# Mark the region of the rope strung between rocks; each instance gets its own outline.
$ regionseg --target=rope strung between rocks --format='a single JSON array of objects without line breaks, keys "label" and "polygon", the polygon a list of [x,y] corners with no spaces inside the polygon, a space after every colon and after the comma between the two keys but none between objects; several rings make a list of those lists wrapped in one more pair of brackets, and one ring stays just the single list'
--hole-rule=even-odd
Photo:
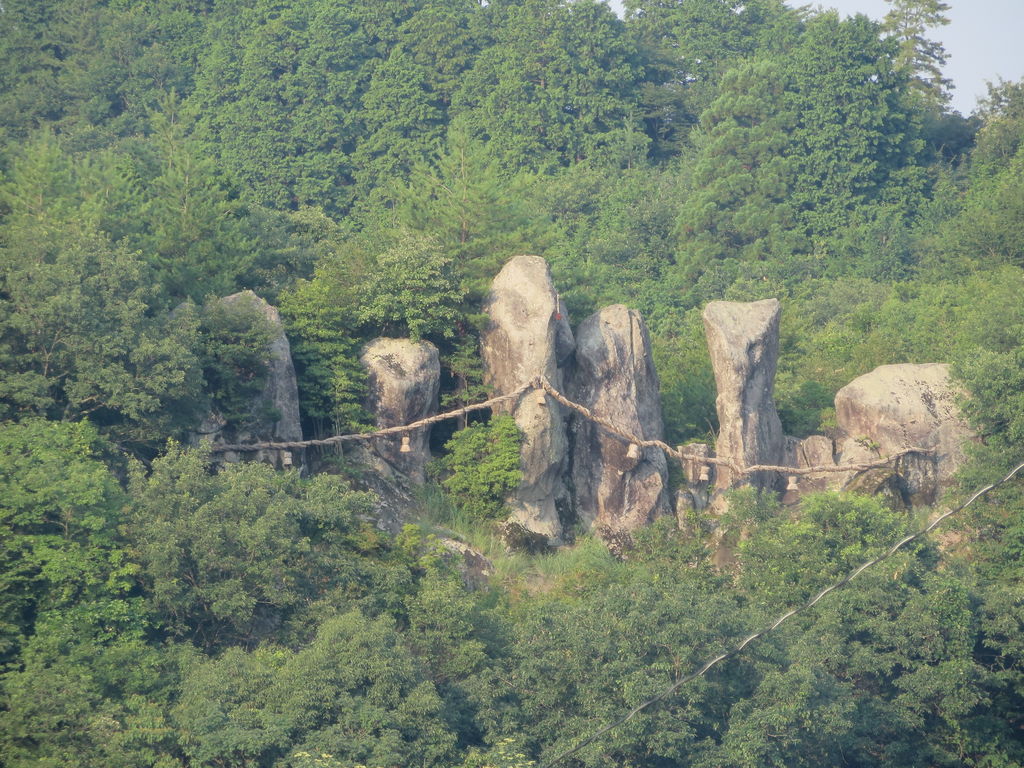
[{"label": "rope strung between rocks", "polygon": [[418,429],[517,399],[530,390],[543,391],[563,406],[572,410],[624,441],[642,447],[654,447],[679,460],[727,467],[738,475],[771,471],[794,475],[802,475],[823,473],[858,472],[887,465],[910,453],[931,454],[931,449],[908,448],[875,461],[855,464],[810,466],[802,468],[774,465],[760,465],[744,466],[730,459],[685,453],[659,440],[645,440],[622,430],[609,421],[596,415],[588,408],[567,398],[544,377],[539,377],[509,393],[447,412],[434,415],[406,425],[401,425],[363,433],[355,433],[310,440],[217,445],[211,448],[213,453],[236,452],[249,452],[263,450],[298,450],[309,447],[334,445],[346,442],[371,440],[375,438],[401,435]]},{"label": "rope strung between rocks", "polygon": [[776,465],[758,465],[744,466],[728,458],[705,456],[683,452],[659,440],[643,440],[622,430],[609,421],[594,414],[590,409],[567,398],[554,388],[546,378],[540,378],[539,385],[544,391],[563,406],[575,411],[604,430],[629,443],[633,443],[640,447],[654,447],[677,459],[682,460],[727,467],[739,475],[770,471],[796,475],[843,472],[855,472],[884,466],[906,455],[914,453],[927,454],[933,453],[932,449],[916,448],[905,449],[872,462],[838,465],[823,465],[801,468]]},{"label": "rope strung between rocks", "polygon": [[817,593],[813,598],[777,617],[770,625],[749,635],[731,649],[707,661],[654,696],[639,704],[614,721],[603,726],[574,747],[543,764],[540,768],[550,768],[565,759],[575,754],[608,732],[624,724],[644,710],[671,695],[684,685],[703,675],[714,666],[740,654],[749,644],[773,631],[790,618],[811,608],[829,593],[843,587],[868,568],[886,560],[906,545],[930,533],[949,517],[961,511],[980,498],[1014,478],[1024,467],[1022,462],[1000,480],[978,490],[963,503],[939,516],[925,527],[903,538],[891,546],[882,554],[862,564],[841,579]]},{"label": "rope strung between rocks", "polygon": [[537,388],[536,382],[529,382],[510,393],[492,398],[483,402],[469,405],[447,412],[431,416],[409,424],[385,428],[371,432],[340,435],[324,438],[299,441],[265,442],[238,444],[229,444],[213,446],[211,450],[215,452],[241,452],[265,450],[296,450],[308,447],[333,445],[350,441],[367,440],[406,433],[450,419],[460,417],[479,410],[487,409],[504,402],[516,399],[527,391]]}]

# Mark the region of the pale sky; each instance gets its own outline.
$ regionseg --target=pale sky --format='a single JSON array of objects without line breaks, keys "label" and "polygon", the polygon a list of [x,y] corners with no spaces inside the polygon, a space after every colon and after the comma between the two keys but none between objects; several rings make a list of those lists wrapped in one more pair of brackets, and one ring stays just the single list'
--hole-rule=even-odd
[{"label": "pale sky", "polygon": [[[977,98],[986,94],[985,80],[1019,80],[1024,78],[1024,0],[946,0],[951,7],[948,14],[951,24],[931,31],[931,38],[940,41],[949,55],[944,74],[954,82],[952,107],[966,115],[974,110]],[[820,6],[838,9],[843,16],[861,13],[879,21],[890,8],[884,0],[822,0]],[[621,15],[621,0],[608,0],[613,8]],[[802,3],[791,1],[787,3],[795,7]]]}]

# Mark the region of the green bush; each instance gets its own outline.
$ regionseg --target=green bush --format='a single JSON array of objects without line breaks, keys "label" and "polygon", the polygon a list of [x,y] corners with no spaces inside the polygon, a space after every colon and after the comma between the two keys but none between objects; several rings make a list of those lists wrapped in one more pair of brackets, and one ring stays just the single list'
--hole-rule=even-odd
[{"label": "green bush", "polygon": [[505,498],[520,483],[519,454],[521,434],[511,415],[500,415],[485,423],[474,424],[456,433],[446,445],[446,455],[431,464],[431,474],[440,479],[441,484],[460,508],[472,518],[482,520],[498,519],[505,514]]}]

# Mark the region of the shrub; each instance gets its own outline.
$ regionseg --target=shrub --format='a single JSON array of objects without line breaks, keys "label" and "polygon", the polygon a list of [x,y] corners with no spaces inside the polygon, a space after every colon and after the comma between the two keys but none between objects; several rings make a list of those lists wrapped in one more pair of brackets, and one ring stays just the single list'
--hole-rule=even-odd
[{"label": "shrub", "polygon": [[460,508],[472,518],[480,520],[498,519],[505,514],[505,498],[520,483],[519,454],[521,434],[513,418],[508,414],[496,416],[487,423],[474,424],[456,433],[446,445],[446,455],[432,463],[431,474],[441,478],[441,484]]}]

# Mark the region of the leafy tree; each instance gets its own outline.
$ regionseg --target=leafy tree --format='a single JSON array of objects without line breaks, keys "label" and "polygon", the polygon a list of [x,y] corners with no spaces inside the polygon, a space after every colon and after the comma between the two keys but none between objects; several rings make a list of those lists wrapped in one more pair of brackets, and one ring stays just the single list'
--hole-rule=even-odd
[{"label": "leafy tree", "polygon": [[209,765],[224,762],[291,766],[294,753],[328,754],[344,764],[443,766],[453,757],[454,736],[444,719],[443,704],[432,684],[425,680],[417,660],[402,646],[402,638],[389,618],[369,619],[355,610],[323,620],[312,643],[298,651],[267,645],[250,652],[233,648],[218,658],[195,663],[186,670],[181,699],[173,715],[185,735],[183,748],[191,760]]},{"label": "leafy tree", "polygon": [[188,452],[172,445],[166,456],[155,461],[148,479],[137,465],[133,471],[131,487],[133,502],[129,533],[143,563],[145,584],[154,609],[165,617],[169,632],[209,649],[237,643],[256,643],[296,610],[349,580],[348,588],[358,595],[360,579],[366,578],[350,554],[361,530],[355,516],[366,512],[369,496],[349,491],[340,479],[322,475],[307,485],[293,473],[276,473],[264,464],[234,465],[213,476],[207,472],[207,456],[198,451]]},{"label": "leafy tree", "polygon": [[912,211],[921,185],[914,165],[922,147],[909,109],[901,94],[903,78],[894,66],[889,45],[877,39],[877,28],[863,16],[840,22],[835,14],[826,13],[810,19],[798,45],[785,55],[754,60],[725,75],[719,96],[702,117],[702,132],[693,174],[693,191],[680,212],[681,260],[690,272],[705,269],[708,260],[739,257],[747,261],[789,257],[793,252],[814,252],[818,243],[852,221],[864,207],[901,195],[898,190],[911,190],[909,197],[901,196],[905,211]]},{"label": "leafy tree", "polygon": [[717,95],[724,72],[746,59],[783,50],[799,32],[799,15],[777,0],[757,0],[743,3],[732,0],[687,0],[683,2],[664,2],[660,0],[626,0],[626,27],[638,38],[645,57],[647,75],[642,86],[644,115],[649,134],[655,141],[655,151],[659,156],[679,153],[687,143],[690,132]]},{"label": "leafy tree", "polygon": [[0,554],[0,661],[9,664],[22,641],[34,633],[34,617],[46,611],[67,609],[81,602],[117,599],[131,589],[136,569],[119,541],[117,529],[124,500],[120,488],[100,459],[101,441],[95,428],[85,422],[64,423],[29,420],[19,424],[9,423],[0,426],[0,522],[3,532]]},{"label": "leafy tree", "polygon": [[349,203],[353,169],[350,156],[360,135],[359,102],[370,74],[366,65],[372,54],[371,41],[361,26],[358,12],[347,4],[326,0],[309,3],[278,3],[262,0],[247,8],[226,7],[207,27],[207,54],[202,58],[190,104],[198,116],[197,135],[230,173],[240,181],[255,200],[279,209],[294,209],[302,205],[320,205],[331,211],[345,210]]},{"label": "leafy tree", "polygon": [[633,88],[642,75],[635,46],[625,37],[624,27],[605,4],[590,0],[569,3],[562,0],[530,0],[526,3],[502,1],[489,4],[486,10],[493,25],[494,42],[480,53],[453,98],[452,115],[459,116],[474,137],[487,139],[505,169],[528,168],[542,170],[579,161],[623,140],[620,125],[635,125]]},{"label": "leafy tree", "polygon": [[244,212],[214,176],[212,158],[205,157],[198,142],[186,134],[177,97],[172,93],[161,101],[162,111],[150,115],[159,170],[147,185],[146,203],[140,212],[147,227],[136,242],[148,256],[162,279],[166,293],[173,299],[189,298],[199,303],[211,295],[225,295],[252,280],[252,272],[258,264],[255,244],[243,228]]},{"label": "leafy tree", "polygon": [[255,417],[258,422],[263,414],[253,413],[253,403],[262,395],[267,375],[266,355],[272,332],[269,324],[254,302],[242,301],[228,305],[215,300],[202,309],[199,331],[199,343],[204,379],[204,392],[210,399],[212,408],[229,423],[235,426],[244,426]]},{"label": "leafy tree", "polygon": [[87,417],[104,427],[111,436],[137,444],[164,437],[192,417],[198,379],[193,344],[196,317],[187,309],[174,313],[159,310],[155,281],[142,260],[122,246],[114,246],[92,223],[77,217],[66,198],[49,199],[48,185],[55,183],[55,168],[29,164],[15,171],[2,192],[10,210],[3,232],[0,301],[3,311],[0,323],[0,355],[8,372],[0,393],[7,415],[27,411],[74,420]]},{"label": "leafy tree", "polygon": [[451,337],[460,318],[460,306],[463,295],[457,284],[451,259],[442,252],[436,241],[410,233],[398,237],[392,246],[377,256],[372,274],[364,288],[364,295],[357,313],[358,322],[382,329],[389,335],[407,335],[414,340],[430,336],[441,338]]},{"label": "leafy tree", "polygon": [[521,478],[519,463],[519,447],[521,436],[513,418],[508,415],[499,415],[484,423],[477,423],[457,432],[446,445],[447,454],[434,462],[432,473],[442,476],[441,484],[452,496],[458,506],[474,519],[485,520],[500,518],[506,511],[505,502],[508,495],[518,484]]},{"label": "leafy tree", "polygon": [[695,191],[685,202],[679,218],[683,247],[687,252],[687,262],[695,265],[733,255],[748,259],[764,258],[767,254],[801,247],[800,234],[795,226],[795,212],[789,198],[797,161],[787,151],[788,137],[796,126],[797,115],[784,99],[786,83],[778,62],[761,60],[741,66],[727,74],[723,81],[721,95],[702,117],[707,136],[701,140],[695,172]]},{"label": "leafy tree", "polygon": [[369,416],[361,404],[364,397],[366,372],[359,360],[359,338],[356,333],[352,307],[342,293],[344,285],[355,286],[334,273],[336,264],[326,262],[321,264],[312,280],[299,282],[282,295],[280,308],[286,323],[299,385],[300,406],[304,417],[312,421],[317,434],[323,434],[328,427],[336,434],[351,431],[369,423]]},{"label": "leafy tree", "polygon": [[1022,136],[1024,124],[1024,81],[1000,81],[996,84],[988,83],[988,94],[980,101],[977,116],[981,118],[982,124],[978,132],[976,146],[971,154],[972,171],[977,174],[991,174],[1006,166],[1017,153],[1023,141]]},{"label": "leafy tree", "polygon": [[506,259],[517,253],[541,251],[549,241],[545,215],[532,199],[524,176],[506,178],[499,170],[491,146],[472,138],[460,122],[450,127],[444,149],[413,168],[409,182],[394,191],[394,221],[383,221],[380,225],[389,228],[399,225],[434,239],[439,247],[450,257],[461,288],[472,302],[480,301],[488,289],[491,281]]},{"label": "leafy tree", "polygon": [[80,150],[109,146],[120,138],[145,130],[147,113],[168,90],[191,91],[203,15],[202,5],[171,0],[148,0],[132,3],[101,0],[54,0],[44,3],[13,1],[4,4],[5,23],[0,38],[4,60],[11,63],[0,83],[0,134],[19,140],[44,123],[55,125],[71,144]]},{"label": "leafy tree", "polygon": [[147,645],[144,635],[154,618],[135,600],[84,602],[72,608],[44,613],[37,621],[37,633],[26,645],[18,668],[7,673],[0,684],[0,744],[6,765],[18,768],[43,765],[95,768],[107,766],[178,768],[182,765],[177,733],[169,713],[178,683],[176,647]]}]

